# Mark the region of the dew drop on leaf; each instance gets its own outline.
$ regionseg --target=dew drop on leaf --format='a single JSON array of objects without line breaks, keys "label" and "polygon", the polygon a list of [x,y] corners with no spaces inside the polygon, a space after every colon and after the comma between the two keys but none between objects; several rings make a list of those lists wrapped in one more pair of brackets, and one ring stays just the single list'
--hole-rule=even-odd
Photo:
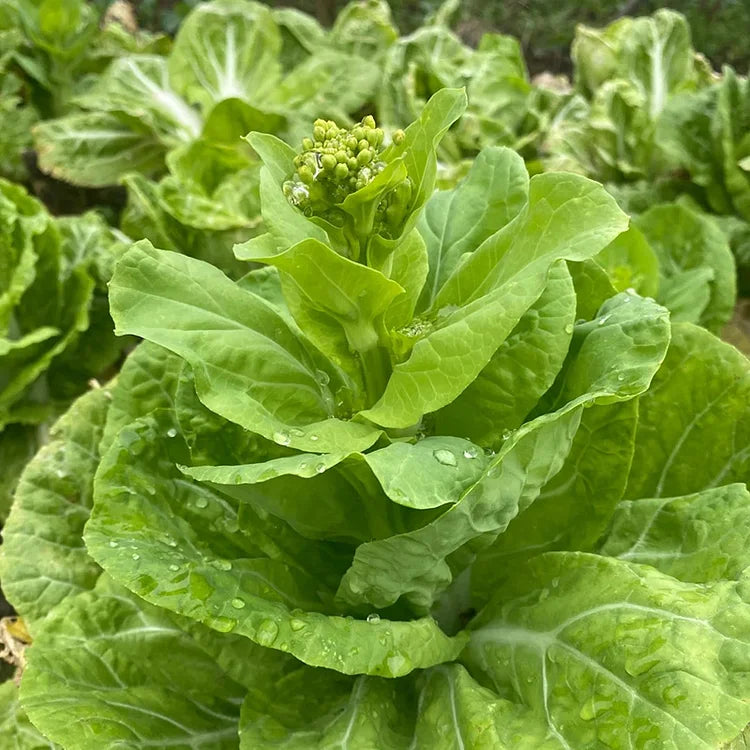
[{"label": "dew drop on leaf", "polygon": [[173,438],[177,436],[177,429],[173,427],[168,429],[166,433],[168,437]]},{"label": "dew drop on leaf", "polygon": [[319,463],[315,466],[315,470],[317,474],[321,474],[325,472],[326,470],[326,466],[323,462]]},{"label": "dew drop on leaf", "polygon": [[475,459],[478,454],[478,450],[475,446],[471,446],[463,451],[464,458],[471,459]]},{"label": "dew drop on leaf", "polygon": [[278,635],[278,626],[274,621],[269,619],[262,622],[258,628],[256,634],[256,639],[259,644],[265,646],[271,646]]},{"label": "dew drop on leaf", "polygon": [[179,565],[175,564],[171,564],[168,566],[170,571],[176,572],[179,571]]},{"label": "dew drop on leaf", "polygon": [[291,442],[290,435],[286,432],[282,431],[278,431],[273,434],[273,439],[276,443],[284,446],[288,446]]},{"label": "dew drop on leaf", "polygon": [[457,464],[456,458],[452,451],[445,449],[438,449],[432,452],[434,457],[441,465],[451,466],[455,467]]},{"label": "dew drop on leaf", "polygon": [[232,607],[236,609],[240,609],[245,608],[246,604],[244,600],[238,597],[233,599],[232,599],[231,603]]},{"label": "dew drop on leaf", "polygon": [[204,497],[200,497],[196,499],[195,504],[199,509],[203,509],[207,507],[208,505],[208,500]]},{"label": "dew drop on leaf", "polygon": [[290,621],[290,628],[296,632],[302,630],[306,625],[306,623],[299,619],[295,618]]},{"label": "dew drop on leaf", "polygon": [[379,623],[381,618],[380,617],[377,613],[371,613],[370,615],[369,613],[366,619],[368,623],[375,624]]},{"label": "dew drop on leaf", "polygon": [[572,324],[569,324],[564,327],[565,333],[569,335],[573,333],[574,327]]},{"label": "dew drop on leaf", "polygon": [[133,553],[132,555],[132,559],[135,561],[139,560],[140,559],[140,555],[137,553]]}]

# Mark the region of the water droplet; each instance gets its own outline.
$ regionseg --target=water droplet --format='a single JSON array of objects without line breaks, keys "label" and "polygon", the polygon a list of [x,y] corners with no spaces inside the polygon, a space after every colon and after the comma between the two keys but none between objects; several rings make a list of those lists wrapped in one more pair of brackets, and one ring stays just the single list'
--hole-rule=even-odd
[{"label": "water droplet", "polygon": [[438,449],[433,452],[433,456],[440,464],[453,467],[457,466],[456,456],[450,450],[446,449]]},{"label": "water droplet", "polygon": [[176,540],[170,538],[167,542],[166,542],[168,546],[173,547],[177,547],[177,543],[178,544]]},{"label": "water droplet", "polygon": [[321,474],[325,472],[327,467],[326,467],[325,463],[320,462],[322,463],[318,463],[315,467],[315,471],[317,474]]},{"label": "water droplet", "polygon": [[290,628],[296,632],[302,630],[306,625],[306,623],[299,619],[295,618],[290,621]]},{"label": "water droplet", "polygon": [[197,508],[201,509],[205,509],[208,505],[208,500],[204,497],[199,497],[195,500],[195,504]]},{"label": "water droplet", "polygon": [[569,335],[573,333],[574,327],[572,324],[567,324],[564,329],[565,333]]},{"label": "water droplet", "polygon": [[471,446],[463,451],[464,458],[471,459],[475,459],[478,454],[478,450],[475,446]]},{"label": "water droplet", "polygon": [[625,380],[625,375],[621,373],[617,375],[617,380],[621,382]]},{"label": "water droplet", "polygon": [[401,654],[390,654],[386,660],[387,668],[392,676],[397,676],[403,674],[411,668],[411,662],[407,657]]},{"label": "water droplet", "polygon": [[137,553],[133,553],[132,555],[132,559],[135,561],[139,560],[140,559],[140,555]]},{"label": "water droplet", "polygon": [[316,435],[311,435],[309,436],[311,441],[315,442],[319,440],[319,437]]},{"label": "water droplet", "polygon": [[626,289],[626,293],[629,295],[635,295],[638,293],[637,292],[634,287],[630,287]]},{"label": "water droplet", "polygon": [[597,324],[600,326],[604,325],[609,319],[612,316],[609,314],[603,316],[599,319]]},{"label": "water droplet", "polygon": [[328,385],[330,381],[329,375],[325,372],[321,370],[317,370],[315,374],[316,380],[320,386],[324,387]]},{"label": "water droplet", "polygon": [[232,564],[229,560],[223,559],[216,559],[211,562],[211,565],[216,568],[223,571],[228,571],[232,569]]},{"label": "water droplet", "polygon": [[502,434],[502,438],[503,440],[507,440],[511,437],[512,431],[510,430],[504,430]]},{"label": "water droplet", "polygon": [[119,542],[112,540],[109,541],[109,546],[113,548],[117,547]]},{"label": "water droplet", "polygon": [[177,436],[177,429],[173,427],[168,429],[166,433],[168,437],[173,438]]},{"label": "water droplet", "polygon": [[171,564],[168,566],[170,571],[176,572],[179,571],[179,565],[175,564]]},{"label": "water droplet", "polygon": [[286,432],[282,431],[278,431],[273,434],[273,439],[276,443],[281,445],[286,446],[290,445],[291,441],[290,435]]},{"label": "water droplet", "polygon": [[272,620],[264,620],[257,629],[256,634],[256,639],[259,644],[263,646],[271,646],[278,635],[278,625]]},{"label": "water droplet", "polygon": [[244,600],[238,597],[233,599],[232,599],[231,603],[232,607],[236,609],[240,609],[245,608],[246,604]]},{"label": "water droplet", "polygon": [[379,623],[381,618],[379,614],[375,613],[371,613],[370,615],[369,613],[366,619],[368,623],[375,624]]},{"label": "water droplet", "polygon": [[237,621],[231,618],[221,616],[217,617],[212,617],[206,621],[209,626],[215,630],[226,633],[231,631],[235,628]]},{"label": "water droplet", "polygon": [[57,469],[55,473],[58,478],[62,479],[66,477],[66,472],[61,469]]}]

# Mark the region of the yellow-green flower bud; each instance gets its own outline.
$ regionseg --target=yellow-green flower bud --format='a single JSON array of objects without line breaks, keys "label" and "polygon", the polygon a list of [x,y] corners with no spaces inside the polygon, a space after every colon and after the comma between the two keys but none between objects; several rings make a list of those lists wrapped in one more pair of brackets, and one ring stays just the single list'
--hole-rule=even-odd
[{"label": "yellow-green flower bud", "polygon": [[394,131],[392,135],[392,140],[395,145],[399,145],[404,142],[405,136],[405,132],[399,128],[398,130]]},{"label": "yellow-green flower bud", "polygon": [[358,149],[360,152],[369,149],[369,145],[370,145],[367,140],[363,138],[358,143]]},{"label": "yellow-green flower bud", "polygon": [[374,129],[376,125],[373,115],[368,115],[363,118],[362,123],[366,128]]},{"label": "yellow-green flower bud", "polygon": [[327,125],[326,121],[321,118],[319,118],[314,121],[313,126],[315,128],[325,128],[328,126]]},{"label": "yellow-green flower bud", "polygon": [[358,141],[357,140],[353,135],[350,135],[346,141],[346,147],[352,151],[356,150]]},{"label": "yellow-green flower bud", "polygon": [[353,157],[349,157],[347,161],[348,168],[351,170],[356,170],[356,169],[358,165],[357,159]]},{"label": "yellow-green flower bud", "polygon": [[321,159],[321,164],[323,168],[329,171],[334,169],[337,163],[335,156],[331,154],[324,154]]},{"label": "yellow-green flower bud", "polygon": [[326,138],[326,130],[321,126],[316,126],[313,130],[313,136],[316,142],[323,142]]},{"label": "yellow-green flower bud", "polygon": [[369,149],[365,149],[360,151],[357,157],[357,161],[359,165],[365,165],[369,163],[372,159],[372,153]]},{"label": "yellow-green flower bud", "polygon": [[302,165],[298,170],[298,174],[301,181],[309,185],[313,183],[314,179],[314,175],[312,169],[306,165]]},{"label": "yellow-green flower bud", "polygon": [[348,157],[346,152],[342,150],[338,150],[335,155],[337,162],[344,164],[347,162]]},{"label": "yellow-green flower bud", "polygon": [[349,174],[349,169],[345,163],[338,163],[335,168],[334,173],[335,177],[342,180],[346,178]]},{"label": "yellow-green flower bud", "polygon": [[313,148],[314,144],[313,140],[310,138],[304,138],[302,142],[303,149],[306,150],[310,150]]},{"label": "yellow-green flower bud", "polygon": [[358,142],[362,140],[365,136],[366,131],[363,127],[357,126],[351,131],[353,136],[356,138]]}]

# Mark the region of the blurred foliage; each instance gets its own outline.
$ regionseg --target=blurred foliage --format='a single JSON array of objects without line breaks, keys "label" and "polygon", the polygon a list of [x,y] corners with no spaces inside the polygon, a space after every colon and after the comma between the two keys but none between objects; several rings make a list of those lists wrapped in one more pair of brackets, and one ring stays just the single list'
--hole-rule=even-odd
[{"label": "blurred foliage", "polygon": [[[728,63],[743,73],[750,65],[750,54],[745,35],[737,30],[750,28],[750,0],[577,0],[462,0],[455,30],[469,43],[476,43],[485,31],[496,31],[515,36],[521,40],[531,74],[542,71],[570,72],[569,49],[577,22],[600,27],[623,15],[647,15],[661,7],[670,7],[686,15],[692,29],[694,47],[702,51],[717,68]],[[200,0],[137,0],[134,4],[141,27],[157,31],[174,32],[182,19]],[[440,6],[440,0],[390,0],[395,21],[402,33],[408,33],[422,24],[425,18]],[[267,3],[273,7],[291,6],[314,15],[325,24],[330,24],[346,2],[342,0],[275,0]],[[110,4],[110,0],[94,0],[95,5],[103,9]]]}]

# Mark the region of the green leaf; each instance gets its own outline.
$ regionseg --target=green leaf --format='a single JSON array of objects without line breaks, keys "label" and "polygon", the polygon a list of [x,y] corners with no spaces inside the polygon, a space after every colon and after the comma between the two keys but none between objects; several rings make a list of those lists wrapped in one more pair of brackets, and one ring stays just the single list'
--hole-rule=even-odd
[{"label": "green leaf", "polygon": [[[211,410],[280,444],[311,451],[358,450],[369,446],[378,438],[378,431],[366,425],[338,420],[333,415],[333,392],[342,385],[339,372],[309,347],[273,307],[251,293],[242,290],[212,266],[176,254],[156,250],[147,243],[137,243],[119,260],[110,287],[111,310],[119,333],[133,333],[169,349],[185,359],[194,371],[198,396]],[[322,371],[329,379],[323,385]]]},{"label": "green leaf", "polygon": [[166,58],[156,55],[126,55],[115,60],[88,91],[75,100],[80,106],[93,112],[125,113],[157,135],[160,141],[172,145],[198,137],[202,128],[202,117],[171,87]]},{"label": "green leaf", "polygon": [[123,115],[103,112],[75,114],[55,120],[48,120],[34,127],[35,146],[41,169],[55,177],[76,184],[93,187],[98,187],[117,183],[126,172],[137,170],[146,174],[153,174],[163,169],[164,147],[155,136],[136,119]]},{"label": "green leaf", "polygon": [[82,543],[82,532],[93,502],[93,476],[99,460],[98,448],[112,394],[108,387],[93,390],[81,397],[51,430],[51,439],[27,466],[19,482],[14,505],[4,528],[0,572],[4,592],[21,616],[34,637],[42,620],[61,602],[93,587],[101,572],[99,567],[88,555]]},{"label": "green leaf", "polygon": [[672,341],[663,366],[657,374],[650,390],[641,397],[635,453],[625,497],[629,499],[678,496],[747,479],[750,463],[750,363],[735,348],[722,342],[704,330],[688,324],[674,324]]},{"label": "green leaf", "polygon": [[426,242],[430,268],[424,291],[420,299],[420,309],[430,308],[439,289],[453,272],[465,253],[473,252],[486,239],[504,226],[520,212],[528,197],[528,176],[520,156],[507,148],[486,148],[476,158],[467,177],[453,190],[437,192],[428,201],[417,225]]},{"label": "green leaf", "polygon": [[105,457],[98,472],[95,506],[84,536],[89,551],[115,579],[153,603],[202,622],[221,633],[234,632],[267,647],[289,652],[305,663],[345,672],[398,676],[418,668],[453,659],[463,646],[463,638],[447,638],[431,618],[408,621],[346,618],[332,610],[332,591],[350,555],[339,543],[305,540],[279,519],[235,503],[205,486],[185,481],[173,461],[185,463],[186,448],[176,429],[172,438],[166,424],[145,421],[124,429]]},{"label": "green leaf", "polygon": [[744,484],[732,484],[676,498],[654,498],[622,501],[616,509],[610,530],[600,548],[600,554],[628,561],[652,566],[664,573],[685,582],[708,583],[717,580],[739,580],[747,564],[748,537],[750,533],[750,519],[747,512],[750,496]]},{"label": "green leaf", "polygon": [[496,597],[472,624],[471,642],[463,657],[474,675],[500,693],[528,707],[552,741],[549,747],[558,749],[655,743],[666,750],[712,747],[732,738],[750,721],[750,709],[744,699],[750,690],[745,646],[750,630],[750,607],[741,595],[741,583],[720,580],[705,585],[682,583],[650,567],[584,553],[562,552],[538,556],[496,591]]},{"label": "green leaf", "polygon": [[57,750],[58,746],[45,738],[31,723],[20,705],[18,697],[18,689],[13,681],[9,680],[0,685],[0,739],[7,750]]},{"label": "green leaf", "polygon": [[383,318],[392,301],[404,292],[403,288],[378,271],[343,257],[321,242],[310,238],[279,254],[256,259],[279,268],[284,297],[296,322],[320,351],[349,371],[354,370],[358,379],[369,376],[366,366],[363,373],[355,372],[359,369],[350,361],[354,352],[363,354],[379,346],[385,337]]},{"label": "green leaf", "polygon": [[181,25],[168,63],[170,80],[175,89],[191,103],[198,104],[206,110],[212,105],[225,99],[237,98],[254,103],[271,94],[278,81],[280,73],[279,55],[281,48],[281,36],[270,9],[259,3],[230,0],[215,0],[195,7]]},{"label": "green leaf", "polygon": [[222,671],[197,642],[177,626],[167,613],[146,603],[104,578],[93,591],[67,598],[42,624],[30,652],[21,690],[22,703],[35,725],[62,746],[91,750],[127,746],[144,747],[155,743],[162,747],[226,750],[237,748],[238,707],[245,691]]},{"label": "green leaf", "polygon": [[723,233],[708,218],[676,203],[653,207],[635,219],[635,224],[643,233],[658,257],[660,281],[657,299],[672,311],[672,320],[699,323],[717,333],[731,317],[736,297],[736,272],[733,256]]},{"label": "green leaf", "polygon": [[506,340],[502,343],[489,362],[476,378],[454,401],[437,412],[435,425],[438,433],[464,435],[481,446],[495,446],[501,443],[504,434],[519,427],[541,396],[552,384],[567,354],[576,314],[576,300],[570,276],[564,264],[552,267],[547,285],[539,298],[524,314]]},{"label": "green leaf", "polygon": [[[596,256],[595,260],[606,270],[615,289],[620,292],[632,289],[642,296],[656,297],[659,289],[659,279],[660,263],[656,254],[640,229],[632,224],[627,231],[622,233]],[[671,305],[665,304],[672,311]]]},{"label": "green leaf", "polygon": [[529,203],[513,221],[490,238],[461,265],[441,290],[433,307],[438,317],[442,308],[443,314],[425,336],[417,341],[409,358],[395,367],[384,394],[375,406],[361,413],[368,419],[388,427],[407,427],[417,422],[422,415],[451,403],[480,373],[526,311],[538,298],[546,285],[549,268],[560,258],[580,260],[595,254],[625,228],[626,218],[600,186],[573,175],[540,175],[531,180]]}]

